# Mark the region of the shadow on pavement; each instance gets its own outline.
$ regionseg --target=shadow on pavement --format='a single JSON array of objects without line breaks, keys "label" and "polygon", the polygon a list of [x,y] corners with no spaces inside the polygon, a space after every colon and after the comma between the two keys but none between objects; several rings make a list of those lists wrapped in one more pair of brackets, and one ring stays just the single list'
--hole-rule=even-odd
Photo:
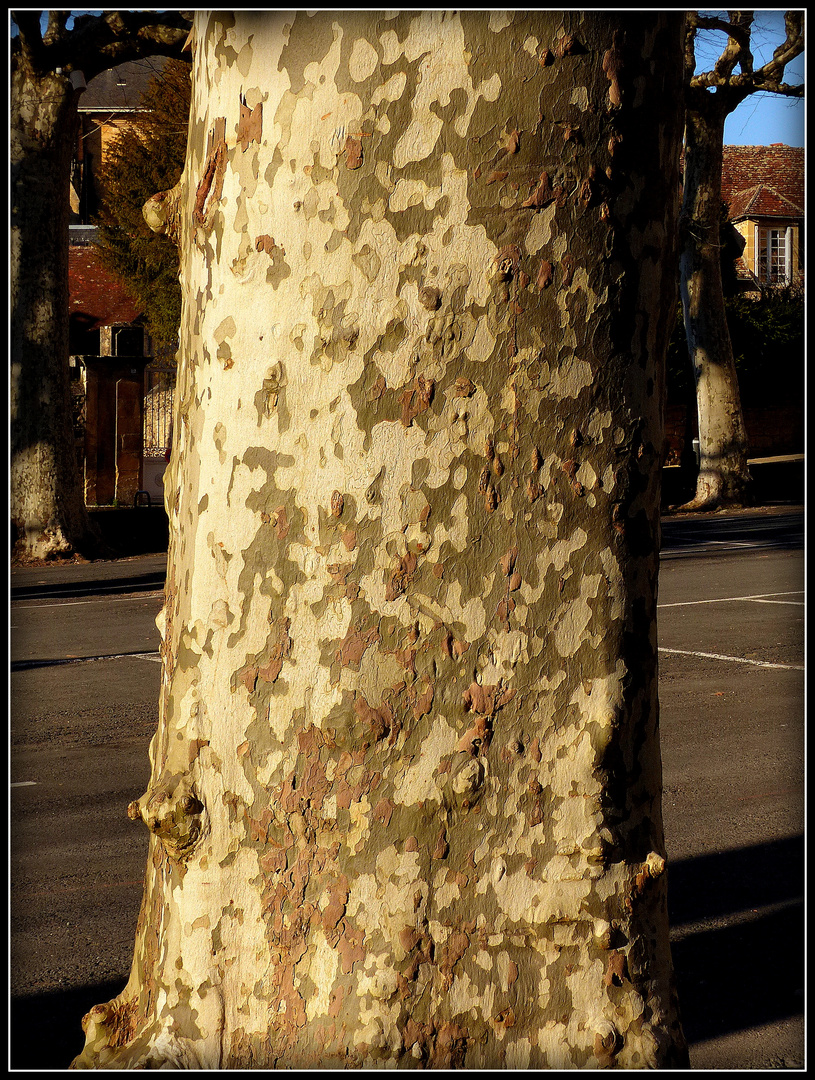
[{"label": "shadow on pavement", "polygon": [[[741,849],[683,860],[669,866],[669,915],[674,937],[672,950],[686,1040],[691,1044],[804,1012],[804,841],[801,835]],[[11,1067],[32,1069],[67,1068],[85,1044],[80,1019],[96,1004],[109,1000],[122,990],[125,981],[11,999]]]},{"label": "shadow on pavement", "polygon": [[74,1057],[83,1050],[85,1039],[81,1024],[82,1018],[94,1005],[107,1002],[121,992],[127,982],[123,980],[30,996],[12,998],[10,1005],[10,1068],[15,1069],[40,1070],[45,1069],[68,1069]]},{"label": "shadow on pavement", "polygon": [[143,574],[132,574],[128,576],[105,577],[99,576],[90,580],[47,581],[42,584],[12,586],[10,597],[12,601],[20,601],[53,598],[65,599],[93,595],[108,595],[161,589],[165,585],[166,571],[162,570]]},{"label": "shadow on pavement", "polygon": [[672,929],[672,951],[685,1036],[690,1044],[804,1013],[804,841],[801,835],[741,849],[689,859],[671,865],[669,873],[669,916]]},{"label": "shadow on pavement", "polygon": [[691,551],[710,546],[714,551],[737,547],[769,547],[778,549],[795,550],[802,548],[804,540],[804,516],[802,508],[782,508],[769,513],[758,510],[729,514],[663,516],[661,520],[661,552],[664,558],[679,550]]}]

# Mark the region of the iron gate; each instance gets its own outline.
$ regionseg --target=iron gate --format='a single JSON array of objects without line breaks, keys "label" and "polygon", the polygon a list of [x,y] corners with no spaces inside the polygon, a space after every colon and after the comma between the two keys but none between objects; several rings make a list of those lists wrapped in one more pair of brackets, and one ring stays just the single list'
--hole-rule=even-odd
[{"label": "iron gate", "polygon": [[173,404],[176,370],[174,366],[162,365],[151,365],[145,368],[144,419],[144,430],[143,449],[144,457],[157,458],[164,458],[168,455],[172,433],[172,422]]}]

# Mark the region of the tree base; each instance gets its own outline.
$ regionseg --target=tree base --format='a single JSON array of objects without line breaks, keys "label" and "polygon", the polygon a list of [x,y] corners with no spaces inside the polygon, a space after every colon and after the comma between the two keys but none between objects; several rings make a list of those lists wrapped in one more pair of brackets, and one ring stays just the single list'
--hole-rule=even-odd
[{"label": "tree base", "polygon": [[693,498],[686,503],[668,507],[673,512],[711,512],[726,508],[742,508],[751,506],[753,502],[751,497],[752,479],[749,475],[746,477],[727,475],[717,470],[706,470],[698,474],[696,492]]},{"label": "tree base", "polygon": [[114,557],[116,553],[104,542],[100,533],[93,525],[78,538],[70,538],[62,528],[30,529],[21,529],[12,522],[12,536],[11,559],[12,565],[29,565],[50,564],[61,561],[78,561],[109,557]]}]

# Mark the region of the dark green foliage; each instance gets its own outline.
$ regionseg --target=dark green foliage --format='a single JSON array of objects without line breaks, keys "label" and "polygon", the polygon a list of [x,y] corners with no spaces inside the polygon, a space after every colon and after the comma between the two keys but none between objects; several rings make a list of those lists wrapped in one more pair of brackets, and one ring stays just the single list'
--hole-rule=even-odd
[{"label": "dark green foliage", "polygon": [[[804,375],[804,301],[801,289],[773,287],[762,290],[760,296],[740,294],[726,298],[725,307],[743,406],[750,407],[800,403],[803,409]],[[692,393],[692,378],[680,305],[667,356],[667,385],[669,402],[684,403]]]},{"label": "dark green foliage", "polygon": [[161,73],[154,78],[144,95],[141,104],[147,111],[139,115],[138,122],[122,131],[109,147],[104,165],[97,174],[101,204],[96,223],[99,227],[98,253],[104,264],[120,278],[143,306],[157,355],[173,356],[176,348],[181,306],[181,294],[178,279],[178,250],[169,238],[152,232],[143,220],[142,207],[151,194],[174,187],[179,179],[185,159],[190,101],[189,64],[168,59]]},{"label": "dark green foliage", "polygon": [[775,287],[762,291],[760,299],[752,300],[743,295],[726,300],[727,318],[743,403],[750,405],[803,404],[804,384],[804,301],[801,289]]},{"label": "dark green foliage", "polygon": [[[793,288],[764,288],[759,297],[754,293],[746,295],[740,286],[735,263],[743,252],[745,240],[728,219],[728,206],[723,202],[720,221],[721,268],[725,310],[743,406],[755,406],[789,404],[803,401],[804,343],[804,307],[802,290]],[[667,394],[669,402],[679,404],[694,400],[693,376],[688,355],[681,303],[679,303],[676,321],[667,352]]]}]

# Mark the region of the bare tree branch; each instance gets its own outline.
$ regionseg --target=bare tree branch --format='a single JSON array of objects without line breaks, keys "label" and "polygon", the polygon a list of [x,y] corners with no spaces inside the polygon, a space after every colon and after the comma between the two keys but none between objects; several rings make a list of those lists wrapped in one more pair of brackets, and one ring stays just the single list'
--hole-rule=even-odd
[{"label": "bare tree branch", "polygon": [[697,25],[698,25],[697,13],[693,12],[689,12],[686,21],[684,67],[686,84],[689,84],[694,74],[696,66],[696,56],[695,52],[696,34]]},{"label": "bare tree branch", "polygon": [[[774,50],[773,59],[755,72],[755,76],[765,84],[780,83],[787,65],[804,51],[803,18],[803,12],[785,12],[786,40]],[[763,88],[768,88],[766,84]]]},{"label": "bare tree branch", "polygon": [[[773,59],[755,71],[750,45],[754,12],[728,12],[731,21],[690,13],[688,24],[688,42],[686,46],[686,59],[687,85],[691,91],[713,88],[726,88],[735,92],[732,102],[733,107],[750,94],[761,91],[792,97],[804,97],[804,85],[784,84],[782,80],[786,66],[804,51],[803,12],[785,12],[786,40],[774,50]],[[721,31],[728,34],[728,43],[711,71],[694,74],[691,62],[695,63],[695,35],[702,29]],[[737,64],[741,70],[735,73]]]},{"label": "bare tree branch", "polygon": [[751,28],[754,16],[752,12],[730,12],[731,21],[729,25],[727,45],[713,68],[718,75],[730,76],[738,63],[745,72],[745,62],[752,68],[752,56],[750,49]]},{"label": "bare tree branch", "polygon": [[96,16],[84,16],[76,19],[73,27],[49,52],[49,65],[82,69],[88,80],[101,72],[122,63],[152,55],[166,55],[181,58],[181,49],[190,29],[191,21],[178,11],[157,12],[153,11],[115,11]]},{"label": "bare tree branch", "polygon": [[18,28],[18,35],[16,41],[12,40],[12,53],[18,50],[27,64],[34,64],[42,51],[42,38],[40,26],[40,13],[36,11],[24,10],[12,12],[11,15]]},{"label": "bare tree branch", "polygon": [[63,38],[70,11],[66,10],[48,11],[48,23],[46,31],[43,37],[43,44],[49,46],[58,42]]},{"label": "bare tree branch", "polygon": [[[720,19],[716,17],[705,17],[694,11],[691,18],[695,29],[718,30],[735,39],[739,45],[750,47],[750,24],[753,18],[753,12],[730,12],[731,21]],[[743,22],[746,16],[747,22],[746,27]],[[732,21],[735,15],[736,21]]]}]

